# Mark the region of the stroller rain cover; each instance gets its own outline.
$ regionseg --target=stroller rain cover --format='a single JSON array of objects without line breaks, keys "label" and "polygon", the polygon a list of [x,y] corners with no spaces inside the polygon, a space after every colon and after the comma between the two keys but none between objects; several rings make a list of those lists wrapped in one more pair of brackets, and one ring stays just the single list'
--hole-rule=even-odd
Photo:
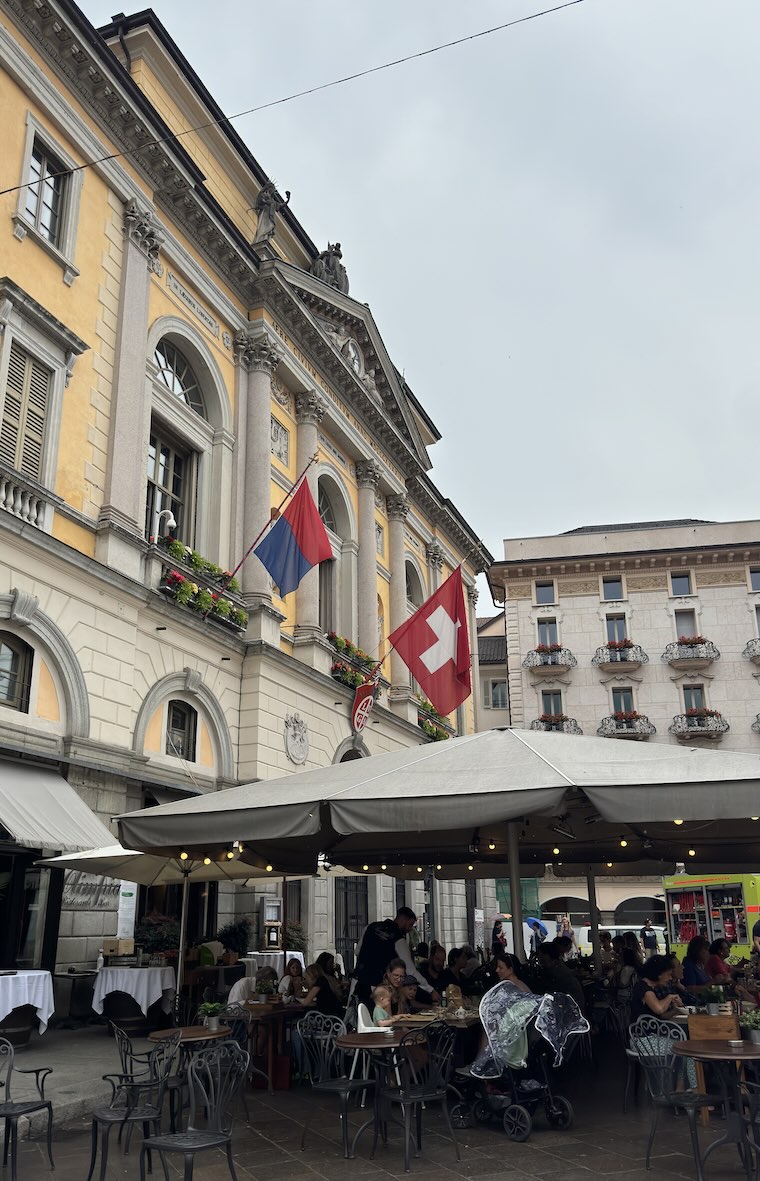
[{"label": "stroller rain cover", "polygon": [[479,1010],[488,1045],[479,1053],[470,1069],[471,1076],[484,1079],[501,1077],[505,1069],[524,1067],[527,1050],[527,1025],[535,1015],[535,1028],[553,1049],[555,1055],[554,1066],[560,1066],[569,1036],[589,1031],[589,1024],[572,998],[563,992],[541,995],[523,992],[509,981],[500,981],[482,997]]}]

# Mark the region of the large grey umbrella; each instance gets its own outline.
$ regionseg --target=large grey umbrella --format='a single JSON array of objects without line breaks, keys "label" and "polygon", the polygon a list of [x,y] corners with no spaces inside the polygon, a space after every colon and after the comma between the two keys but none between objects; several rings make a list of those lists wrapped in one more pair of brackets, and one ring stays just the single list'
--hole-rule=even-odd
[{"label": "large grey umbrella", "polygon": [[413,865],[497,865],[516,860],[509,840],[517,833],[522,864],[542,864],[557,859],[584,864],[652,860],[689,861],[688,850],[698,836],[701,856],[727,836],[744,838],[743,858],[754,855],[747,842],[754,842],[760,864],[760,828],[746,819],[760,809],[760,758],[754,755],[660,744],[633,744],[607,739],[508,729],[490,731],[247,785],[119,816],[121,840],[135,848],[176,856],[183,849],[221,859],[234,839],[243,844],[242,859],[261,866],[272,860],[282,872],[313,872],[319,852],[353,869],[374,872]]}]

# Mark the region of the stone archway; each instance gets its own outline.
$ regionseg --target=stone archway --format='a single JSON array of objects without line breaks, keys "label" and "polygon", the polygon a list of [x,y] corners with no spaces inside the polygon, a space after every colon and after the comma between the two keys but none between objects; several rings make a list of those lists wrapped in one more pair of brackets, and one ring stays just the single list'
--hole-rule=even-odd
[{"label": "stone archway", "polygon": [[332,761],[333,765],[361,758],[369,757],[370,752],[360,735],[355,734],[344,740],[337,748]]}]

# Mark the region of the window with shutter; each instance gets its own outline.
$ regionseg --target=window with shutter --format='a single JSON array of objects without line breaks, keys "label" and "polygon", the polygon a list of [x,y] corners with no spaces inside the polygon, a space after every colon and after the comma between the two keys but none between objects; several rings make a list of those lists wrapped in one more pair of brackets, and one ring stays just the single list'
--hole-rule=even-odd
[{"label": "window with shutter", "polygon": [[14,341],[11,345],[8,371],[0,430],[0,462],[34,479],[41,479],[42,453],[50,383],[50,372]]}]

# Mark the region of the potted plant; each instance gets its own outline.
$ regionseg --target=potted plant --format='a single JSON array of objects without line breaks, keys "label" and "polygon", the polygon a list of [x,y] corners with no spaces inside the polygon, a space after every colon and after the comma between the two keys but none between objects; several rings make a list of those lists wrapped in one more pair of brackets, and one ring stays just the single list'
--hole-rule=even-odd
[{"label": "potted plant", "polygon": [[747,1013],[742,1013],[739,1018],[739,1024],[745,1037],[751,1042],[756,1044],[760,1044],[760,1009],[756,1009]]},{"label": "potted plant", "polygon": [[198,1015],[203,1017],[207,1028],[211,1032],[216,1032],[219,1028],[219,1017],[225,1007],[224,1003],[216,1002],[203,1002],[198,1009]]},{"label": "potted plant", "polygon": [[249,949],[251,941],[251,926],[248,918],[228,923],[217,932],[216,938],[225,948],[227,963],[234,964],[240,955],[245,955]]},{"label": "potted plant", "polygon": [[257,982],[257,999],[261,1002],[271,1001],[276,990],[276,986],[274,981],[266,977]]},{"label": "potted plant", "polygon": [[723,988],[721,986],[714,985],[704,988],[702,993],[702,997],[707,1007],[708,1014],[713,1015],[718,1015],[720,1010],[720,1006],[724,998]]}]

